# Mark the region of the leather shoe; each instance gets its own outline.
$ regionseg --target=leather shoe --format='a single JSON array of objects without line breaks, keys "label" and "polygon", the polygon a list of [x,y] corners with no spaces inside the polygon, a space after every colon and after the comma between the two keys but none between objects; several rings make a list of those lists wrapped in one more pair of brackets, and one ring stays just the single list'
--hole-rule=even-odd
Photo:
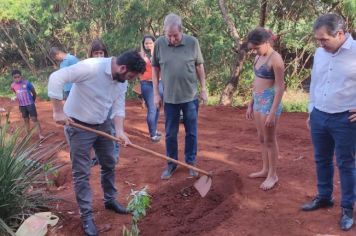
[{"label": "leather shoe", "polygon": [[334,205],[334,201],[332,200],[321,199],[317,197],[311,201],[303,205],[302,208],[303,211],[311,211],[316,210],[320,208],[325,208],[332,207]]},{"label": "leather shoe", "polygon": [[85,220],[82,220],[82,224],[83,228],[84,231],[86,236],[98,236],[98,233],[95,225],[93,219],[89,219]]},{"label": "leather shoe", "polygon": [[108,203],[105,203],[105,208],[113,211],[119,214],[128,214],[129,212],[126,208],[115,200],[112,201]]},{"label": "leather shoe", "polygon": [[342,212],[340,222],[340,226],[342,230],[346,231],[351,229],[354,223],[353,216],[353,211],[352,209],[342,208]]}]

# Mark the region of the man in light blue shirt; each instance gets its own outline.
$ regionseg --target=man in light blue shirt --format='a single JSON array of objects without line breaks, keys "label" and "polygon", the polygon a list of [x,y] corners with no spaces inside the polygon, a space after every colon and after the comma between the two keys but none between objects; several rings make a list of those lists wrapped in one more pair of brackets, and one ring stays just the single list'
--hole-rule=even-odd
[{"label": "man in light blue shirt", "polygon": [[356,197],[356,160],[355,156],[356,150],[356,42],[349,34],[345,32],[345,24],[343,18],[335,14],[326,14],[318,18],[314,25],[314,33],[316,41],[319,43],[320,47],[316,50],[311,78],[308,125],[310,126],[312,141],[314,148],[314,156],[316,164],[318,194],[312,201],[307,203],[302,206],[302,210],[309,211],[327,207],[332,207],[334,204],[332,195],[333,191],[333,178],[334,172],[333,157],[335,152],[337,166],[339,169],[341,192],[341,211],[340,228],[345,231],[350,229],[354,225],[353,216],[353,210]]},{"label": "man in light blue shirt", "polygon": [[[79,60],[78,58],[68,53],[66,53],[56,47],[52,47],[50,51],[50,57],[56,61],[60,63],[60,68],[62,68],[70,66],[76,64]],[[63,87],[63,99],[65,100],[68,98],[70,91],[72,87],[72,83],[65,83]]]}]

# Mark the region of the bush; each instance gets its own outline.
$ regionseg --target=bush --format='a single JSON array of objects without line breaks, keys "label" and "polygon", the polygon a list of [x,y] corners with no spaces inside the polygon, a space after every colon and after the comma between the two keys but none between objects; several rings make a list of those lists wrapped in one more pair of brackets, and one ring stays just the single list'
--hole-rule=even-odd
[{"label": "bush", "polygon": [[13,96],[15,94],[10,90],[10,86],[12,82],[12,80],[10,76],[0,75],[0,96],[7,97]]},{"label": "bush", "polygon": [[31,135],[23,135],[23,133],[18,127],[14,132],[10,132],[10,127],[7,121],[2,125],[0,118],[0,235],[11,235],[27,217],[38,211],[51,208],[51,203],[56,200],[46,195],[45,188],[47,184],[45,177],[49,172],[57,170],[61,166],[53,164],[54,155],[63,145],[63,143],[45,148],[39,148],[39,142],[31,143],[31,137],[35,130],[32,130]]}]

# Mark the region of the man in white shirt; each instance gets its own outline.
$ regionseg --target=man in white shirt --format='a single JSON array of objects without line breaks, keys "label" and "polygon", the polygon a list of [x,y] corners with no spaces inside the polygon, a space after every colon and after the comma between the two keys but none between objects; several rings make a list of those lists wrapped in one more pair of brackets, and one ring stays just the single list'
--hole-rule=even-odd
[{"label": "man in white shirt", "polygon": [[[69,125],[69,122],[75,122],[88,127],[110,134],[110,128],[111,122],[108,118],[108,113],[111,107],[113,108],[111,117],[114,121],[116,132],[116,137],[124,141],[125,145],[131,142],[124,132],[125,102],[125,95],[127,87],[127,80],[132,80],[145,71],[145,63],[141,56],[135,51],[128,51],[116,57],[108,58],[91,58],[80,62],[74,65],[58,70],[50,75],[48,87],[48,95],[51,99],[53,107],[53,118],[57,123],[65,125],[65,131],[69,139],[72,164],[72,172],[75,192],[77,201],[79,206],[84,230],[86,235],[98,235],[93,219],[92,200],[92,194],[89,181],[91,162],[89,152],[93,146],[101,166],[101,183],[104,193],[104,200],[105,208],[112,210],[120,214],[124,214],[128,213],[125,207],[118,203],[116,199],[117,193],[115,186],[115,159],[113,155],[114,143],[108,139],[99,136],[94,133],[75,128]],[[63,97],[62,89],[64,84],[69,82],[74,84],[63,109],[62,101]]]},{"label": "man in white shirt", "polygon": [[341,189],[341,212],[340,226],[342,230],[349,230],[353,225],[353,210],[356,197],[356,168],[355,164],[356,136],[356,41],[347,33],[345,33],[345,24],[343,18],[335,14],[326,14],[318,18],[315,23],[313,28],[316,41],[319,43],[320,47],[316,50],[311,78],[308,125],[310,125],[312,141],[314,148],[314,156],[316,164],[318,194],[312,201],[307,203],[302,206],[302,210],[309,211],[327,207],[332,207],[334,204],[332,196],[333,188],[333,178],[334,172],[333,157],[335,152],[337,165],[339,169]]}]

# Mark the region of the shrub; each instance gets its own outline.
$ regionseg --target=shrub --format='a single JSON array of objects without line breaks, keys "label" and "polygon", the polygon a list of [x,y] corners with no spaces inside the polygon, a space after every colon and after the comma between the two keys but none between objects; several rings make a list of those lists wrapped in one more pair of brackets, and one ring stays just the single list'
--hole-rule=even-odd
[{"label": "shrub", "polygon": [[282,100],[283,110],[285,112],[307,112],[308,104],[308,94],[301,90],[287,90],[284,95]]},{"label": "shrub", "polygon": [[51,208],[51,204],[55,199],[46,195],[45,188],[47,184],[45,178],[46,172],[55,171],[61,166],[53,164],[54,155],[63,145],[63,143],[43,148],[39,148],[39,142],[31,143],[31,135],[35,132],[33,129],[30,135],[23,135],[23,133],[18,127],[12,133],[8,122],[2,124],[0,118],[0,235],[13,235],[13,231],[29,216],[38,211]]}]

